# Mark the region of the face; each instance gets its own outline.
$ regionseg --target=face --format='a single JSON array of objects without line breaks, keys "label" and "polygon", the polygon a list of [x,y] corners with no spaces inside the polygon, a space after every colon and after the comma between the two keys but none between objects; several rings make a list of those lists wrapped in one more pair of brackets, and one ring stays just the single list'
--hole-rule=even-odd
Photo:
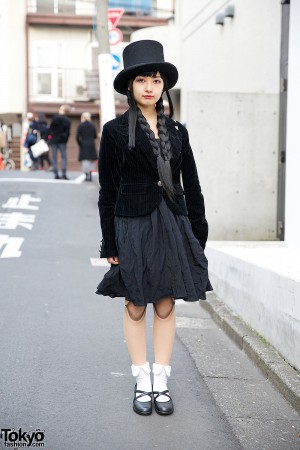
[{"label": "face", "polygon": [[149,76],[138,76],[134,79],[133,84],[133,92],[135,100],[137,104],[141,109],[150,107],[154,107],[157,102],[160,98],[162,94],[164,84],[159,72],[157,72],[155,77]]}]

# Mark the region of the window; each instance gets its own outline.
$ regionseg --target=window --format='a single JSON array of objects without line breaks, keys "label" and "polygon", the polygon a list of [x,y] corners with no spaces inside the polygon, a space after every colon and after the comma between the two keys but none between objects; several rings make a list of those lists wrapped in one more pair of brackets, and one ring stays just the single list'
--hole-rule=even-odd
[{"label": "window", "polygon": [[54,0],[36,0],[36,10],[38,13],[53,14],[54,12]]},{"label": "window", "polygon": [[62,14],[75,14],[75,6],[76,0],[36,0],[36,5],[37,11],[38,13],[53,14],[61,13]]},{"label": "window", "polygon": [[56,100],[63,97],[63,78],[64,73],[63,66],[63,46],[61,42],[52,42],[37,42],[35,43],[33,59],[34,63],[34,67],[32,68],[33,82],[33,95],[45,99],[50,97]]}]

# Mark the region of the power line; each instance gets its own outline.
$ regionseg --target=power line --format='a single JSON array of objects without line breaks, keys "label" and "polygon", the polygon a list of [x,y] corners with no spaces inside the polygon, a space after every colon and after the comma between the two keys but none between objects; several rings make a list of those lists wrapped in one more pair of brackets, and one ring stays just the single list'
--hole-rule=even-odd
[{"label": "power line", "polygon": [[190,37],[193,34],[200,28],[204,25],[221,9],[232,0],[227,0],[220,6],[210,15],[202,22],[195,28],[186,36],[182,39],[184,41]]},{"label": "power line", "polygon": [[210,0],[202,9],[198,11],[198,13],[189,20],[183,27],[184,29],[187,26],[199,16],[209,5],[215,1],[216,0]]}]

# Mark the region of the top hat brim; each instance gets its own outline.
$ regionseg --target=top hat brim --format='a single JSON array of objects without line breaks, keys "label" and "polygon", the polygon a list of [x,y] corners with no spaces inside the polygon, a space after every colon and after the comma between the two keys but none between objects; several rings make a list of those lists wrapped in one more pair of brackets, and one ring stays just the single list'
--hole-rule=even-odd
[{"label": "top hat brim", "polygon": [[178,79],[178,73],[177,69],[173,64],[166,62],[159,62],[155,63],[144,63],[131,66],[127,69],[123,69],[122,71],[118,73],[114,81],[114,87],[117,92],[126,95],[128,88],[128,81],[138,75],[144,72],[150,72],[154,71],[162,73],[167,78],[168,89],[174,87]]}]

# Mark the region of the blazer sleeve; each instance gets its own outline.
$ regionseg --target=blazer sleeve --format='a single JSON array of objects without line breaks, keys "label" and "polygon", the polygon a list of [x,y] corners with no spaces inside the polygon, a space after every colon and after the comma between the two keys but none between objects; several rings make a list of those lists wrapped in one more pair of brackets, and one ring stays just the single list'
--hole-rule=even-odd
[{"label": "blazer sleeve", "polygon": [[102,241],[100,251],[100,258],[104,258],[113,257],[118,255],[115,239],[114,214],[115,205],[120,184],[121,174],[120,159],[117,152],[116,145],[105,124],[104,126],[101,138],[98,162],[99,183],[100,185],[98,205],[99,209],[101,229],[102,229]]},{"label": "blazer sleeve", "polygon": [[208,224],[205,215],[205,206],[204,199],[198,177],[197,169],[191,146],[190,147],[188,132],[185,127],[181,124],[183,137],[182,142],[182,178],[189,220],[190,220],[193,232],[203,249],[205,248],[208,235]]}]

